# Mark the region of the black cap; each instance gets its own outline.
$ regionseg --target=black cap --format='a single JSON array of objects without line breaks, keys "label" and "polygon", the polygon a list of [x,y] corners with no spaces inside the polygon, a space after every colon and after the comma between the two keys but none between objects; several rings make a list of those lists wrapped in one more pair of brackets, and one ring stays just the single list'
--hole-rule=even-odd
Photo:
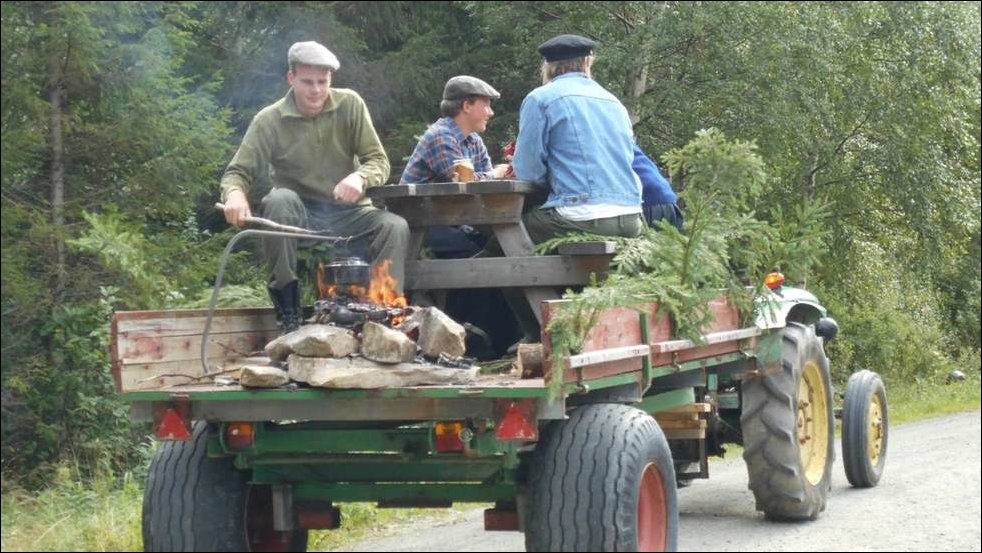
[{"label": "black cap", "polygon": [[578,35],[564,34],[552,38],[543,43],[538,47],[538,51],[542,54],[546,61],[551,62],[587,56],[591,54],[596,42],[587,38]]},{"label": "black cap", "polygon": [[443,100],[458,100],[472,95],[485,96],[492,99],[499,99],[501,94],[490,85],[484,81],[475,77],[463,75],[453,77],[447,81],[444,89],[443,96]]}]

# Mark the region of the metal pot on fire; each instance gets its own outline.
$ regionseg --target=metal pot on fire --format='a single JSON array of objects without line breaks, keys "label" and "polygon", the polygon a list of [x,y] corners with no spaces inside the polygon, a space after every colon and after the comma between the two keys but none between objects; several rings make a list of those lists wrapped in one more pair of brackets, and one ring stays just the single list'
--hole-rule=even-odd
[{"label": "metal pot on fire", "polygon": [[370,265],[358,257],[340,257],[324,265],[324,276],[327,284],[334,285],[343,285],[347,286],[354,285],[362,286],[368,289],[370,278]]}]

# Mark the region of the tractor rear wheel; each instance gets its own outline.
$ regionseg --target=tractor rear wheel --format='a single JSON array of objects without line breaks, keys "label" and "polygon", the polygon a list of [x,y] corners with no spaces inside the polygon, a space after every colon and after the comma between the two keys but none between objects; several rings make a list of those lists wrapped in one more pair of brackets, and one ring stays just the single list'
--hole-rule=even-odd
[{"label": "tractor rear wheel", "polygon": [[834,426],[829,368],[822,344],[811,326],[789,323],[782,333],[781,371],[744,381],[742,387],[743,405],[741,419],[744,447],[743,456],[748,468],[749,486],[754,493],[757,509],[764,512],[769,519],[786,520],[816,519],[825,506],[831,478],[831,466],[834,459]]}]

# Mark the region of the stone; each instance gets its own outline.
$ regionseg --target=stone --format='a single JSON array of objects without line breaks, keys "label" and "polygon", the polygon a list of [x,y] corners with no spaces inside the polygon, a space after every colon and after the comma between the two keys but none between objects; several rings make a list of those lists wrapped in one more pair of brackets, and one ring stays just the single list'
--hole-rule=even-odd
[{"label": "stone", "polygon": [[273,362],[285,361],[291,353],[311,357],[345,357],[359,350],[359,341],[350,330],[330,325],[313,324],[303,326],[298,330],[280,337],[267,344],[265,351]]},{"label": "stone", "polygon": [[468,385],[474,382],[478,372],[477,368],[463,369],[440,367],[435,365],[414,363],[384,364],[358,357],[341,359],[327,358],[310,358],[292,355],[288,359],[289,375],[292,380],[303,382],[316,387],[350,389],[374,389],[429,385]]},{"label": "stone", "polygon": [[397,328],[407,333],[417,330],[419,337],[417,342],[423,354],[429,358],[438,359],[442,353],[454,358],[464,356],[466,349],[466,329],[440,310],[434,307],[427,307],[416,312]]},{"label": "stone", "polygon": [[252,365],[245,365],[240,369],[239,378],[239,385],[246,387],[273,388],[283,386],[290,381],[287,371],[281,369],[276,367]]},{"label": "stone", "polygon": [[394,330],[374,322],[366,322],[363,327],[362,334],[361,353],[365,358],[382,363],[406,363],[414,360],[416,353],[416,343],[402,332]]}]

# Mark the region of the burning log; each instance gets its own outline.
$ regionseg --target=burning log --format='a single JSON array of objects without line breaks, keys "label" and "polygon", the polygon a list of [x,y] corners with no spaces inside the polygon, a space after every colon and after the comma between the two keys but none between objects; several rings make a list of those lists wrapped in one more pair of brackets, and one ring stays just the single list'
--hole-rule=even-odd
[{"label": "burning log", "polygon": [[359,329],[367,322],[373,322],[383,324],[390,327],[394,325],[393,321],[401,320],[413,313],[415,309],[411,307],[389,307],[356,301],[347,301],[349,298],[339,296],[333,299],[319,300],[314,304],[314,311],[313,322],[323,324],[331,324],[355,330]]},{"label": "burning log", "polygon": [[337,259],[328,264],[320,263],[317,269],[317,285],[320,298],[315,304],[314,323],[330,323],[358,331],[367,322],[375,322],[393,327],[416,311],[408,305],[406,298],[396,292],[398,283],[389,272],[391,260],[385,260],[370,269],[366,263],[358,258],[347,257]]}]

